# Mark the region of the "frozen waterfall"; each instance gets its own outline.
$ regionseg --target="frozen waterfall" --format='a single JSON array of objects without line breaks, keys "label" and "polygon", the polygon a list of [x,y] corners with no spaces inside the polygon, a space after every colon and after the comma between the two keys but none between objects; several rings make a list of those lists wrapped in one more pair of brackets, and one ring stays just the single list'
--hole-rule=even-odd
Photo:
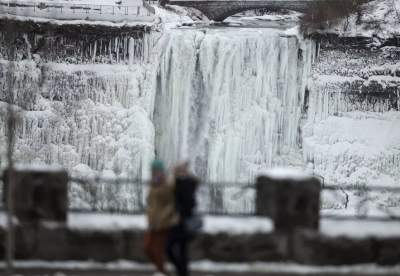
[{"label": "frozen waterfall", "polygon": [[[154,155],[154,129],[151,120],[154,99],[151,86],[153,68],[150,59],[150,49],[153,43],[151,34],[144,34],[141,39],[133,37],[122,40],[112,38],[108,44],[116,49],[114,53],[123,53],[119,59],[94,59],[88,64],[82,61],[70,62],[75,57],[83,57],[78,52],[64,53],[56,46],[48,55],[30,54],[30,47],[22,47],[15,63],[16,69],[13,73],[14,103],[22,109],[22,118],[17,126],[17,138],[14,157],[17,163],[34,164],[57,164],[85,177],[103,172],[107,175],[133,177],[142,176],[147,179],[148,170],[143,169],[142,163],[148,164]],[[0,59],[0,130],[4,134],[6,129],[7,73],[9,66],[8,60]],[[0,167],[5,167],[5,137],[3,134],[0,138]],[[104,45],[92,53],[94,57],[106,51]],[[34,44],[36,37],[32,36],[23,41],[28,44]],[[96,48],[96,44],[90,44],[86,47],[77,47],[77,51],[88,48]],[[58,41],[62,44],[68,44],[68,38]],[[79,45],[83,45],[86,41],[81,41]]]},{"label": "frozen waterfall", "polygon": [[283,31],[272,29],[236,29],[175,30],[165,35],[160,43],[162,50],[157,78],[154,120],[156,135],[156,155],[165,160],[171,165],[180,160],[189,159],[199,176],[212,181],[249,181],[259,172],[267,168],[284,165],[295,166],[303,164],[300,152],[301,142],[301,123],[307,80],[310,72],[313,49],[311,42],[301,41],[295,36],[286,35]]}]

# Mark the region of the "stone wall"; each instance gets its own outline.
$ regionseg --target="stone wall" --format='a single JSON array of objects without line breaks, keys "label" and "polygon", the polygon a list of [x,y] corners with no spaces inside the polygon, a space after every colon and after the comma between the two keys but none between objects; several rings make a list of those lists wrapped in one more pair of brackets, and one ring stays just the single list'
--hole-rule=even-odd
[{"label": "stone wall", "polygon": [[[296,174],[286,177],[272,173],[270,175],[259,177],[257,181],[257,213],[260,219],[266,214],[274,220],[275,227],[273,232],[254,232],[245,234],[204,232],[195,238],[190,247],[192,260],[209,260],[219,262],[263,262],[294,261],[299,263],[317,265],[335,265],[369,263],[389,265],[400,263],[400,232],[398,236],[379,238],[375,237],[355,238],[340,236],[334,237],[325,235],[318,231],[319,219],[319,209],[314,207],[319,201],[320,184],[318,179],[306,175],[300,176]],[[18,223],[15,228],[15,245],[16,249],[15,258],[23,260],[30,259],[52,261],[75,260],[91,260],[105,262],[123,259],[144,262],[148,261],[143,252],[143,243],[144,231],[139,229],[108,227],[98,228],[72,227],[67,223],[64,208],[61,216],[54,216],[52,212],[56,214],[51,201],[57,196],[59,205],[65,206],[66,200],[67,173],[62,171],[13,171],[14,190],[13,197],[19,199],[20,194],[24,192],[25,202],[17,201],[15,208],[22,205],[24,212],[16,212]],[[5,237],[5,227],[0,225],[0,258],[4,257]],[[38,206],[42,209],[40,215],[26,216],[36,210]],[[34,201],[36,192],[46,190],[38,200]],[[29,188],[21,191],[23,185]],[[287,222],[283,223],[281,218],[285,218]],[[271,201],[267,205],[265,201]]]},{"label": "stone wall", "polygon": [[[237,234],[220,233],[216,234],[204,233],[200,235],[192,242],[190,255],[192,260],[209,260],[217,262],[268,262],[291,261],[304,264],[315,265],[345,265],[367,263],[376,263],[382,265],[392,265],[400,263],[400,237],[384,238],[371,237],[367,238],[335,237],[325,236],[317,231],[309,230],[298,230],[292,235],[282,232],[267,233]],[[25,260],[30,259],[52,261],[75,260],[83,261],[88,260],[103,262],[113,261],[122,259],[140,262],[148,262],[143,252],[143,238],[144,232],[139,230],[123,230],[105,231],[77,229],[70,229],[65,226],[58,226],[42,224],[28,228],[17,227],[16,246],[16,259]],[[5,230],[0,228],[0,258],[4,257],[4,244]]]}]

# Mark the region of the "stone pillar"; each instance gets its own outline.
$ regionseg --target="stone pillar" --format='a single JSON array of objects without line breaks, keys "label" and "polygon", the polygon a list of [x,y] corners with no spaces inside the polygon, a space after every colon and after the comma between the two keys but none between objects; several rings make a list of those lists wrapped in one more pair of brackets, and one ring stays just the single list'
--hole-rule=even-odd
[{"label": "stone pillar", "polygon": [[296,228],[304,228],[317,230],[319,226],[319,218],[320,196],[321,185],[319,179],[301,172],[292,170],[276,169],[266,174],[257,178],[256,189],[257,189],[256,200],[256,215],[269,216],[274,221],[275,231],[290,231]]},{"label": "stone pillar", "polygon": [[[21,170],[16,169],[13,174],[12,195],[15,215],[20,223],[36,223],[42,221],[51,221],[64,223],[66,222],[68,206],[67,192],[68,176],[67,172],[63,170],[35,170],[31,169]],[[4,174],[5,186],[5,190],[8,190],[7,170]]]}]

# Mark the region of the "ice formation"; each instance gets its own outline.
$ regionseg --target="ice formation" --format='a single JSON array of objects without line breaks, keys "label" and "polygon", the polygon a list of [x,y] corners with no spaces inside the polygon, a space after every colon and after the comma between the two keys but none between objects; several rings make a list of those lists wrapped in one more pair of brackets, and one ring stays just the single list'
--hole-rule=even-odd
[{"label": "ice formation", "polygon": [[400,105],[399,90],[400,80],[398,56],[398,47],[385,47],[374,52],[368,49],[343,49],[339,47],[327,47],[322,49],[313,67],[312,80],[309,85],[308,116],[307,122],[303,128],[303,151],[305,163],[311,163],[315,173],[323,176],[328,184],[365,186],[372,185],[397,185],[400,178],[400,134],[399,130],[400,122]]},{"label": "ice formation", "polygon": [[[147,170],[141,171],[143,162],[147,164],[154,155],[154,129],[151,120],[153,105],[153,98],[147,79],[151,79],[150,65],[142,58],[147,56],[145,51],[139,52],[135,38],[125,40],[128,44],[122,48],[123,53],[126,49],[125,59],[118,59],[108,65],[109,61],[85,64],[72,64],[70,59],[59,62],[50,61],[51,55],[43,59],[37,55],[30,59],[15,62],[16,69],[14,75],[14,103],[24,109],[23,116],[17,126],[17,140],[15,156],[16,161],[22,163],[37,163],[58,164],[78,173],[84,171],[88,176],[91,171],[103,172],[112,171],[114,176],[147,177]],[[7,74],[3,73],[1,77],[2,100],[6,97],[7,85],[6,78]],[[3,59],[0,63],[2,73],[7,72],[9,64]],[[118,37],[109,42],[109,46],[118,46]],[[4,154],[0,154],[0,165],[5,166]],[[5,118],[0,123],[0,130],[5,131]],[[2,118],[6,117],[5,105],[2,105]],[[145,43],[151,43],[151,39],[144,38]],[[1,144],[5,145],[4,136]],[[94,50],[93,57],[97,55]]]},{"label": "ice formation", "polygon": [[[47,53],[42,49],[34,53],[30,50],[44,38],[25,35],[18,47],[14,84],[14,103],[25,110],[17,128],[16,161],[24,163],[50,163],[62,165],[81,177],[93,177],[99,173],[112,178],[116,176],[149,178],[147,166],[151,158],[158,156],[170,166],[181,160],[190,160],[194,170],[201,178],[213,182],[248,182],[265,169],[284,166],[308,168],[314,173],[322,176],[327,184],[356,185],[396,185],[400,178],[399,117],[400,103],[399,90],[400,84],[399,47],[387,46],[375,51],[349,47],[345,49],[331,47],[319,48],[317,58],[314,43],[296,36],[295,28],[286,32],[283,28],[239,27],[177,27],[181,22],[191,23],[190,17],[156,8],[157,14],[162,15],[163,29],[158,40],[156,32],[142,36],[140,32],[113,36],[109,33],[95,38],[46,38],[52,50]],[[5,133],[8,56],[2,50],[0,64],[0,131]],[[129,208],[130,200],[126,195],[136,192],[123,186],[118,190],[109,190],[102,184],[99,189],[104,193],[117,195],[111,200]],[[75,184],[72,190],[75,199],[74,206],[108,208],[81,196],[89,191]],[[237,190],[225,189],[224,202],[232,211],[235,207]],[[381,195],[380,203],[390,206],[399,206],[399,199]],[[343,208],[341,201],[335,199],[324,202],[330,208]],[[4,147],[0,147],[0,168],[5,166]],[[359,31],[349,30],[348,34],[365,34],[364,25]],[[253,206],[246,201],[239,209],[251,210]],[[244,192],[246,198],[254,197],[254,191]],[[205,195],[203,205],[213,202]],[[5,135],[0,137],[0,144],[5,146]],[[367,14],[363,16],[366,22],[371,18]],[[391,35],[385,32],[385,39]]]},{"label": "ice formation", "polygon": [[171,165],[180,160],[187,159],[191,160],[197,174],[206,179],[214,181],[250,181],[262,169],[280,165],[295,165],[301,142],[300,123],[302,116],[306,81],[310,70],[313,45],[306,41],[300,42],[296,36],[285,36],[282,31],[272,29],[194,30],[174,30],[165,35],[162,42],[163,48],[157,77],[155,110],[156,154]]}]

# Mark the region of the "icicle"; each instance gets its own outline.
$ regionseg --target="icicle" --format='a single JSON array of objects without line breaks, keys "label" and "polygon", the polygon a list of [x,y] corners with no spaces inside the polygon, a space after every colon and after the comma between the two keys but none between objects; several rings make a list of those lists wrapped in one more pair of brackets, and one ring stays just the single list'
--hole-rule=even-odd
[{"label": "icicle", "polygon": [[94,43],[92,57],[92,62],[94,62],[96,58],[97,52],[97,39]]},{"label": "icicle", "polygon": [[132,65],[134,62],[134,38],[130,37],[129,40],[129,48],[128,52],[129,60],[129,65]]}]

